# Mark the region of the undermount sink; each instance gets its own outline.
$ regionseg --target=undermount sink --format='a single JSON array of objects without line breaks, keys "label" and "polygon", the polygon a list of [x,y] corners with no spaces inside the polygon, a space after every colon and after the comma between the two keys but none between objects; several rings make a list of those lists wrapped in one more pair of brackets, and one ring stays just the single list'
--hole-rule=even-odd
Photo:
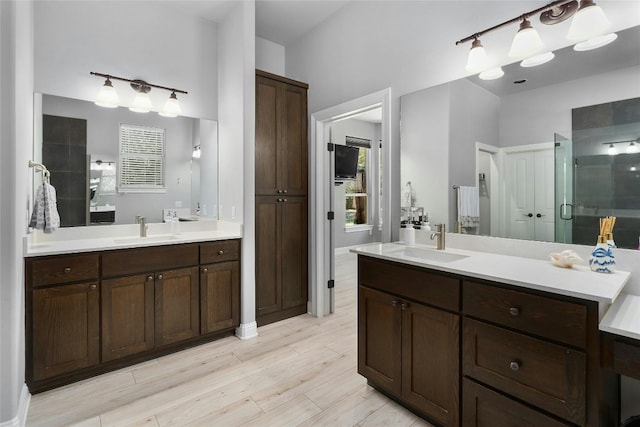
[{"label": "undermount sink", "polygon": [[116,243],[128,244],[130,243],[161,242],[177,240],[179,237],[172,235],[158,235],[156,236],[138,237],[118,238],[112,240]]},{"label": "undermount sink", "polygon": [[397,252],[398,253],[406,257],[441,262],[445,263],[463,259],[469,256],[440,251],[433,249],[426,249],[411,247],[406,247]]}]

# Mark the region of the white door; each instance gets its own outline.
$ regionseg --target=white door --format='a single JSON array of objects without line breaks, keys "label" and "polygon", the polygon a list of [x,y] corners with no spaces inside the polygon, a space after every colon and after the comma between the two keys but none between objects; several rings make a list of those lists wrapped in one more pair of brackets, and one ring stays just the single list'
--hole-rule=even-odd
[{"label": "white door", "polygon": [[507,154],[505,160],[505,174],[507,198],[508,219],[507,226],[507,237],[518,239],[545,241],[554,241],[554,153],[552,148],[543,150],[517,152]]}]

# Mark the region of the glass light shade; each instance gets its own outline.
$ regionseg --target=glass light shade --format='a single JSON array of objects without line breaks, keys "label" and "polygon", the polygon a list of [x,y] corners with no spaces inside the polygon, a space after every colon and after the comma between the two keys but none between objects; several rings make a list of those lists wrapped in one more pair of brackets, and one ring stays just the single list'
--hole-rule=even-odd
[{"label": "glass light shade", "polygon": [[143,92],[138,92],[135,97],[133,103],[129,108],[130,111],[141,113],[146,113],[150,111],[153,106],[150,98],[148,94]]},{"label": "glass light shade", "polygon": [[525,59],[519,64],[523,67],[532,67],[544,64],[554,59],[555,55],[553,52],[547,52],[540,54]]},{"label": "glass light shade", "polygon": [[591,1],[582,0],[580,7],[572,19],[569,31],[567,35],[567,39],[574,41],[587,40],[602,34],[608,29],[611,24],[601,8]]},{"label": "glass light shade", "polygon": [[490,62],[489,58],[486,53],[486,52],[479,39],[475,39],[472,44],[472,48],[469,52],[467,63],[465,67],[466,72],[475,73],[482,71],[486,69],[490,66]]},{"label": "glass light shade", "polygon": [[627,148],[626,151],[626,153],[630,154],[634,154],[639,152],[638,148],[635,144],[634,142],[631,142]]},{"label": "glass light shade", "polygon": [[508,56],[516,58],[525,58],[541,51],[545,47],[537,32],[531,25],[529,21],[525,19],[520,26],[520,30],[515,34]]},{"label": "glass light shade", "polygon": [[113,87],[111,82],[108,78],[104,84],[101,88],[99,92],[95,101],[95,104],[102,107],[110,108],[114,108],[118,107],[120,101],[117,93]]},{"label": "glass light shade", "polygon": [[500,78],[504,76],[504,72],[501,67],[497,67],[484,71],[479,74],[479,78],[483,80],[492,80]]},{"label": "glass light shade", "polygon": [[607,153],[608,151],[608,155],[615,155],[617,154],[617,150],[614,144],[610,144]]},{"label": "glass light shade", "polygon": [[181,114],[181,108],[176,96],[175,92],[173,92],[170,97],[165,104],[163,110],[159,114],[165,117],[176,117]]},{"label": "glass light shade", "polygon": [[195,146],[192,154],[192,158],[197,159],[199,159],[201,156],[201,150],[200,146]]},{"label": "glass light shade", "polygon": [[576,44],[573,49],[576,51],[586,51],[598,48],[607,45],[617,39],[617,33],[610,33],[604,35],[598,36],[582,42]]}]

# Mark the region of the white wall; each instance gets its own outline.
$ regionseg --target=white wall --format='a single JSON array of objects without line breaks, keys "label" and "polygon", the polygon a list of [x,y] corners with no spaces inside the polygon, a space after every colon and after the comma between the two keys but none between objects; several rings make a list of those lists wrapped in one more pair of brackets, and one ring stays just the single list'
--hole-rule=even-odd
[{"label": "white wall", "polygon": [[31,150],[33,135],[33,10],[32,3],[1,1],[0,7],[0,223],[0,425],[22,425],[25,420],[29,397],[24,381],[24,360],[25,354],[24,331],[24,265],[22,257],[22,238],[27,229],[29,182],[30,171],[27,166]]},{"label": "white wall", "polygon": [[255,38],[256,61],[255,68],[261,70],[278,75],[285,76],[285,47],[271,41],[258,37]]},{"label": "white wall", "polygon": [[[345,232],[346,209],[345,202],[345,185],[334,186],[334,206],[335,218],[333,222],[335,234],[335,248],[340,248],[381,241],[380,231],[377,226],[379,218],[379,208],[376,203],[370,204],[370,220],[374,230],[364,230]],[[377,151],[380,125],[356,119],[347,119],[331,123],[332,142],[345,145],[345,136],[352,136],[371,140],[372,146],[370,153],[370,169],[367,178],[367,185],[370,189],[372,199],[377,200],[376,194],[377,188],[377,165],[373,163],[375,160],[374,151]]]},{"label": "white wall", "polygon": [[[217,80],[216,23],[199,18],[181,14],[159,2],[98,0],[94,1],[35,1],[35,90],[43,93],[93,101],[104,80],[88,74],[92,71],[133,79],[142,79],[154,84],[172,87],[187,91],[187,95],[178,94],[184,116],[212,119],[217,119]],[[135,93],[126,82],[112,81],[124,105],[131,101]],[[150,95],[155,106],[160,109],[170,94],[166,91],[152,88]]]},{"label": "white wall", "polygon": [[255,206],[254,202],[255,186],[255,14],[255,2],[247,1],[238,4],[229,14],[219,29],[218,51],[220,68],[218,85],[219,101],[219,179],[220,185],[219,202],[221,206],[219,210],[221,218],[243,223],[242,259],[241,322],[236,334],[242,338],[249,338],[257,333],[255,321]]}]

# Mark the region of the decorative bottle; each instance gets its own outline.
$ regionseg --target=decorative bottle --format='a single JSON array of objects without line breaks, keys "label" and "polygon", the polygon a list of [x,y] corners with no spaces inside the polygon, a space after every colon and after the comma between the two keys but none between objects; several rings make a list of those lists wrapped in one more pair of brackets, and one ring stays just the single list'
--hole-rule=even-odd
[{"label": "decorative bottle", "polygon": [[591,254],[589,261],[589,265],[592,271],[603,273],[613,273],[615,270],[615,258],[612,251],[611,246],[608,245],[606,236],[598,235],[598,242]]}]

